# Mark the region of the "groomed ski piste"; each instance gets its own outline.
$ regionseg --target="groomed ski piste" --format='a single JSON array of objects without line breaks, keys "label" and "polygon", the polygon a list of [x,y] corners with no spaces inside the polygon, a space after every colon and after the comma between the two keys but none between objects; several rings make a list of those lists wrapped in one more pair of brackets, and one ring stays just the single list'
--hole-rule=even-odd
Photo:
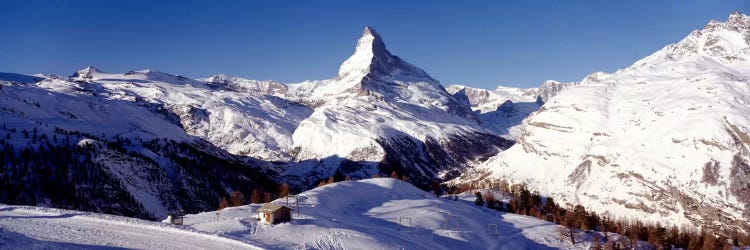
[{"label": "groomed ski piste", "polygon": [[174,249],[261,249],[250,244],[237,240],[197,231],[188,227],[182,227],[156,222],[110,215],[40,207],[0,205],[0,249]]},{"label": "groomed ski piste", "polygon": [[[272,202],[293,208],[293,221],[270,226],[258,220],[256,212],[260,203],[184,216],[184,226],[169,225],[166,220],[162,223],[115,216],[47,208],[0,205],[0,249],[15,248],[96,248],[187,249],[441,249],[587,249],[593,246],[593,233],[578,232],[576,245],[572,245],[568,239],[561,240],[558,231],[559,226],[537,218],[505,213],[474,205],[470,194],[464,194],[457,200],[436,197],[405,182],[390,178],[375,178],[366,180],[338,182],[304,192],[289,199],[283,198]],[[611,233],[608,240],[617,240],[620,236]]]}]

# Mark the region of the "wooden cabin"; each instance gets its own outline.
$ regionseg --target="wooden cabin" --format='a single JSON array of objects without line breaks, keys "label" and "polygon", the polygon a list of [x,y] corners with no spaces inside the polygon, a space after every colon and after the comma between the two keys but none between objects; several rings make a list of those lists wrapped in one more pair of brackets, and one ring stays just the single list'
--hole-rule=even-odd
[{"label": "wooden cabin", "polygon": [[291,211],[292,209],[286,206],[281,205],[273,203],[264,203],[257,211],[259,219],[267,224],[277,224],[282,222],[291,221]]},{"label": "wooden cabin", "polygon": [[184,220],[184,216],[181,214],[169,214],[167,218],[167,219],[171,224],[178,225],[183,225]]}]

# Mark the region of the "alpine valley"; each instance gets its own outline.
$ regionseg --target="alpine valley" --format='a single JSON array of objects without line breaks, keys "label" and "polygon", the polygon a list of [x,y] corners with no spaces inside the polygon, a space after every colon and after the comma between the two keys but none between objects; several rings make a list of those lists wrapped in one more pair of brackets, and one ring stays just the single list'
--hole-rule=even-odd
[{"label": "alpine valley", "polygon": [[579,82],[546,81],[537,88],[500,87],[490,90],[454,85],[446,87],[423,70],[390,53],[378,32],[366,26],[352,55],[341,64],[337,75],[330,79],[288,84],[220,75],[195,80],[150,69],[112,74],[90,66],[69,76],[0,73],[0,203],[90,211],[159,220],[178,210],[194,213],[215,210],[219,200],[237,190],[249,195],[254,188],[275,192],[281,183],[288,183],[295,192],[308,190],[323,180],[363,179],[398,172],[419,188],[427,189],[441,183],[448,186],[467,184],[488,186],[502,180],[522,184],[566,206],[582,205],[595,212],[615,218],[634,218],[671,225],[749,228],[750,215],[750,17],[735,12],[724,22],[714,21],[680,41],[613,73],[595,72]]}]

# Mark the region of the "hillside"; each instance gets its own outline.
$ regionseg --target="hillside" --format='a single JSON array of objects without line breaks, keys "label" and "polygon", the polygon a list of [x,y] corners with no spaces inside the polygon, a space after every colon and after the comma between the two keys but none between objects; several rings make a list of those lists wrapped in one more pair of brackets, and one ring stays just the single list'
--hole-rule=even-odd
[{"label": "hillside", "polygon": [[[190,110],[200,114],[197,109],[192,109],[190,95],[204,98],[203,93],[209,92],[201,82],[150,70],[120,74],[103,73],[92,67],[80,71],[70,78],[51,76],[27,78],[0,79],[0,165],[0,202],[10,204],[47,206],[109,213],[144,218],[158,218],[177,210],[202,211],[215,208],[219,197],[228,195],[228,190],[240,189],[247,193],[253,188],[276,188],[276,172],[267,168],[267,163],[234,155],[215,145],[222,145],[231,151],[232,146],[211,143],[199,137],[203,123],[193,123],[179,115],[192,117]],[[202,98],[196,104],[222,106],[216,112],[226,115],[234,112],[224,101],[231,103],[231,97],[226,96],[214,102]],[[171,100],[184,100],[186,105],[177,105]],[[39,82],[22,82],[17,79],[31,79]],[[283,126],[283,122],[272,122],[277,126]],[[124,80],[111,80],[116,76]],[[245,118],[244,122],[257,121]],[[287,107],[291,112],[295,107]]]},{"label": "hillside", "polygon": [[0,249],[117,249],[121,248],[138,249],[262,249],[246,243],[211,234],[203,233],[187,228],[167,225],[162,223],[141,220],[123,217],[67,210],[21,206],[9,206],[0,204]]},{"label": "hillside", "polygon": [[514,147],[497,155],[463,177],[462,182],[475,182],[479,180],[504,179],[516,183],[526,183],[530,188],[568,204],[580,204],[601,213],[624,218],[637,218],[669,224],[701,226],[705,228],[722,227],[726,230],[749,228],[750,210],[750,150],[749,132],[750,74],[750,17],[734,12],[726,22],[711,21],[704,29],[695,31],[678,43],[670,45],[624,69],[611,74],[598,73],[586,78],[578,85],[560,93],[524,121],[525,129]]},{"label": "hillside", "polygon": [[[438,198],[405,182],[390,178],[375,178],[365,180],[339,182],[316,188],[299,194],[299,210],[294,212],[295,219],[291,222],[271,226],[259,223],[254,212],[260,205],[251,205],[227,208],[221,211],[187,215],[184,222],[196,230],[219,233],[228,237],[249,242],[258,246],[271,249],[465,249],[586,249],[591,246],[592,235],[578,232],[584,241],[572,246],[568,240],[560,241],[557,225],[531,217],[499,212],[474,205],[469,194],[456,201],[445,198]],[[286,199],[278,199],[274,203],[286,205]],[[618,239],[618,235],[610,235],[610,240]],[[403,225],[399,230],[399,219]]]}]

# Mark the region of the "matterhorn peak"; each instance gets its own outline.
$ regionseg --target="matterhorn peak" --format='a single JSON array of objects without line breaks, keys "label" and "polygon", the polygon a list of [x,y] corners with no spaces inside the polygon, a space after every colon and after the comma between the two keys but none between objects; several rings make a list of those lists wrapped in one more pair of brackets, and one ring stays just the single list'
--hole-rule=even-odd
[{"label": "matterhorn peak", "polygon": [[363,31],[361,36],[358,41],[354,54],[345,61],[341,66],[336,79],[341,81],[352,82],[356,82],[360,81],[366,77],[383,79],[395,76],[396,74],[413,78],[421,78],[433,82],[437,82],[420,69],[407,63],[398,57],[393,55],[388,51],[382,37],[372,27],[366,26]]},{"label": "matterhorn peak", "polygon": [[378,33],[372,28],[367,25],[364,30],[362,35],[358,41],[358,44],[356,50],[365,50],[370,51],[374,54],[381,54],[386,52],[385,45],[382,39]]}]

